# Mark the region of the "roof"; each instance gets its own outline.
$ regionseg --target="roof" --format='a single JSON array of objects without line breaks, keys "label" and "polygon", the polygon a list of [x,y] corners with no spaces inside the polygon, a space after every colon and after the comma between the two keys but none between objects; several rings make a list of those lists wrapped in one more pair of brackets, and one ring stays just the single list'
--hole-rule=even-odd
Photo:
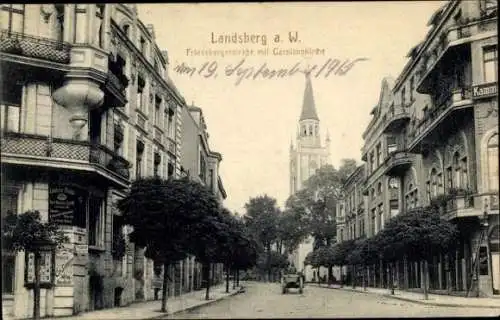
[{"label": "roof", "polygon": [[303,102],[301,115],[299,121],[310,119],[317,120],[319,121],[319,118],[317,114],[314,99],[312,85],[311,81],[310,76],[309,74],[306,74],[306,84],[304,92]]}]

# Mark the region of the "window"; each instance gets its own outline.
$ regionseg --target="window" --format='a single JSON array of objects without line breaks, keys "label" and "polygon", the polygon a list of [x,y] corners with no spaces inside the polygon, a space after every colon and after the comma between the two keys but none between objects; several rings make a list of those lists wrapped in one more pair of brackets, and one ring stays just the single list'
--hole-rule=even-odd
[{"label": "window", "polygon": [[454,185],[453,182],[452,168],[451,166],[447,168],[446,173],[446,187],[448,190],[453,188]]},{"label": "window", "polygon": [[123,148],[124,130],[123,126],[120,122],[120,121],[115,119],[114,126],[114,152],[117,154],[121,156],[123,155]]},{"label": "window", "polygon": [[214,176],[214,171],[215,170],[211,169],[209,171],[209,184],[210,190],[213,190],[214,188],[214,180],[213,182]]},{"label": "window", "polygon": [[371,235],[375,235],[376,233],[376,209],[372,209],[371,220],[371,226],[370,224],[371,231]]},{"label": "window", "polygon": [[383,183],[379,182],[377,188],[377,195],[381,195],[382,193],[382,184]]},{"label": "window", "polygon": [[160,169],[161,159],[161,155],[157,152],[155,152],[154,155],[154,164],[153,171],[154,169],[153,175],[156,177],[158,177],[160,173],[159,171]]},{"label": "window", "polygon": [[385,222],[384,215],[383,204],[380,204],[378,208],[378,211],[380,223],[380,230],[382,230],[384,226]]},{"label": "window", "polygon": [[433,197],[437,196],[438,192],[438,186],[437,175],[437,171],[434,167],[431,171],[430,176],[431,189],[431,193]]},{"label": "window", "polygon": [[8,23],[7,28],[9,32],[13,32],[24,33],[24,16],[25,4],[3,4],[2,7],[2,20],[5,24],[6,20]]},{"label": "window", "polygon": [[130,25],[126,24],[124,24],[122,28],[124,33],[125,33],[126,36],[129,36]]},{"label": "window", "polygon": [[499,179],[498,150],[498,134],[494,134],[488,141],[487,146],[487,150],[488,172],[488,187],[490,191],[494,190],[495,191],[499,191]]},{"label": "window", "polygon": [[167,171],[168,177],[169,177],[173,176],[174,172],[174,167],[173,163],[169,161],[167,170],[168,172]]},{"label": "window", "polygon": [[[123,216],[114,214],[113,216],[112,227],[112,236],[113,240],[112,242],[112,246],[116,243],[118,243],[119,236],[123,236],[124,232],[123,228],[124,226],[124,220]],[[127,267],[123,268],[126,269],[126,268]]]},{"label": "window", "polygon": [[103,48],[103,34],[102,36],[103,30],[102,30],[104,18],[105,5],[103,4],[97,4],[96,7],[96,11],[95,28],[94,33],[95,31],[95,36],[96,38],[94,43],[98,45],[101,48]]},{"label": "window", "polygon": [[[14,294],[15,274],[15,252],[9,249],[4,247],[4,243],[2,240],[2,294]],[[2,219],[10,212],[17,214],[18,212],[18,191],[9,189],[2,185],[2,190],[1,213]]]},{"label": "window", "polygon": [[484,75],[484,79],[485,83],[494,82],[498,81],[497,80],[497,70],[498,66],[497,47],[496,45],[494,46],[483,47]]},{"label": "window", "polygon": [[309,135],[312,136],[313,134],[313,126],[311,125],[309,125]]},{"label": "window", "polygon": [[340,242],[342,242],[344,237],[343,234],[343,229],[341,229],[340,232]]},{"label": "window", "polygon": [[319,136],[319,132],[318,125],[315,125],[315,136]]},{"label": "window", "polygon": [[414,93],[414,77],[411,77],[410,82],[410,101],[413,101],[414,99],[414,95],[413,97]]},{"label": "window", "polygon": [[460,162],[461,171],[461,176],[462,186],[465,188],[469,187],[468,186],[468,178],[467,161],[467,157],[463,157]]},{"label": "window", "polygon": [[460,157],[458,152],[455,152],[454,156],[453,157],[454,178],[454,185],[458,188],[460,188],[462,186],[461,175],[461,169],[459,159]]},{"label": "window", "polygon": [[169,138],[174,139],[175,136],[174,119],[175,112],[171,109],[169,109],[168,114],[168,136]]},{"label": "window", "polygon": [[142,161],[144,149],[144,143],[141,141],[137,141],[136,148],[136,179],[141,177],[142,175],[142,165],[143,165]]},{"label": "window", "polygon": [[1,120],[0,124],[2,131],[20,132],[20,120],[21,112],[22,96],[22,92],[23,86],[15,84],[17,85],[7,87],[7,90],[4,91],[2,96],[0,120]]},{"label": "window", "polygon": [[406,106],[406,100],[405,102],[406,96],[406,91],[405,87],[403,87],[401,93],[401,104],[403,108]]},{"label": "window", "polygon": [[381,146],[380,142],[376,147],[376,155],[377,167],[381,165],[382,157],[382,153]]},{"label": "window", "polygon": [[157,127],[160,127],[161,123],[160,115],[161,97],[160,99],[157,95],[155,98],[155,107],[154,118],[154,122]]},{"label": "window", "polygon": [[373,172],[375,168],[375,158],[373,150],[370,154],[370,172]]},{"label": "window", "polygon": [[387,138],[388,154],[389,154],[393,152],[397,151],[397,148],[396,137],[392,136],[388,136]]},{"label": "window", "polygon": [[104,230],[105,222],[104,224],[105,210],[105,202],[103,198],[90,195],[88,201],[88,245],[91,246],[104,247]]},{"label": "window", "polygon": [[200,154],[199,171],[199,176],[204,183],[206,180],[206,162],[202,153],[201,151]]},{"label": "window", "polygon": [[61,41],[65,40],[64,39],[64,4],[55,4],[56,18],[57,23],[56,28],[56,40]]},{"label": "window", "polygon": [[144,96],[144,92],[145,82],[143,78],[139,76],[138,75],[138,79],[137,98],[137,108],[143,112],[144,112],[145,105]]},{"label": "window", "polygon": [[147,55],[146,50],[146,41],[142,36],[140,39],[140,48],[143,55]]},{"label": "window", "polygon": [[398,199],[391,199],[390,202],[390,216],[392,217],[396,216],[399,212],[399,203]]}]

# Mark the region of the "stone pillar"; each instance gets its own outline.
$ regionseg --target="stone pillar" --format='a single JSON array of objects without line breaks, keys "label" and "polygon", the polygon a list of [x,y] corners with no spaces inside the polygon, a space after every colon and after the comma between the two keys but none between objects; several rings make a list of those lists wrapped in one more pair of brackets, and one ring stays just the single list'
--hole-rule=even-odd
[{"label": "stone pillar", "polygon": [[95,40],[97,37],[94,25],[95,24],[96,16],[96,5],[95,3],[93,4],[88,4],[87,7],[87,28],[86,43],[90,44],[95,45],[96,40]]},{"label": "stone pillar", "polygon": [[88,114],[91,109],[99,107],[103,104],[104,98],[104,94],[97,83],[84,79],[68,79],[65,84],[54,92],[52,96],[53,100],[60,105],[64,106],[70,113],[70,123],[73,128],[73,136],[75,140],[88,140]]}]

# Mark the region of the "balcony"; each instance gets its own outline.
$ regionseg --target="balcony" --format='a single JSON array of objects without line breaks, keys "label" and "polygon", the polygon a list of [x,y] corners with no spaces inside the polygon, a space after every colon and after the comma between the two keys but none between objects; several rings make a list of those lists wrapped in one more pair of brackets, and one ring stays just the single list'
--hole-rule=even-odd
[{"label": "balcony", "polygon": [[[122,179],[129,179],[129,162],[104,146],[86,141],[80,141],[28,134],[8,132],[2,135],[1,150],[3,161],[24,164],[32,163],[28,160],[33,160],[34,165],[41,166],[53,164],[57,167],[62,167],[62,162],[71,169],[79,169],[88,170],[85,165],[89,164],[103,172],[109,172],[120,177]],[[9,161],[10,154],[13,161]]]},{"label": "balcony", "polygon": [[402,128],[404,124],[405,124],[410,120],[410,116],[408,112],[404,106],[391,106],[388,112],[382,116],[382,127],[383,125],[382,133],[388,133],[396,131]]},{"label": "balcony", "polygon": [[470,48],[469,43],[487,37],[496,36],[496,19],[492,19],[486,20],[483,19],[470,22],[461,22],[458,24],[450,27],[442,32],[439,42],[427,50],[428,54],[423,56],[424,64],[418,73],[421,78],[416,87],[418,93],[429,94],[434,90],[434,80],[439,77],[441,72],[439,70],[443,62],[455,60],[451,56],[462,57],[459,61],[468,56],[470,60]]},{"label": "balcony", "polygon": [[412,165],[414,158],[414,156],[406,151],[392,151],[388,156],[384,162],[385,169],[383,174],[390,176],[402,176]]},{"label": "balcony", "polygon": [[118,107],[123,107],[127,103],[126,94],[126,89],[128,85],[128,79],[125,75],[121,74],[117,75],[111,71],[108,71],[107,78],[105,86],[107,90],[111,93],[113,99],[112,104]]},{"label": "balcony", "polygon": [[440,141],[439,133],[435,129],[443,127],[441,124],[447,124],[453,126],[452,122],[449,118],[455,111],[472,106],[471,92],[468,87],[456,88],[458,89],[451,90],[451,94],[446,97],[436,104],[436,107],[431,108],[417,124],[409,130],[408,137],[409,142],[408,149],[409,152],[415,152],[417,147],[422,146],[424,141]]},{"label": "balcony", "polygon": [[2,52],[19,55],[27,57],[41,59],[64,64],[68,64],[70,61],[70,53],[71,45],[61,41],[14,32],[10,32],[7,30],[2,30],[0,34],[0,52]]}]

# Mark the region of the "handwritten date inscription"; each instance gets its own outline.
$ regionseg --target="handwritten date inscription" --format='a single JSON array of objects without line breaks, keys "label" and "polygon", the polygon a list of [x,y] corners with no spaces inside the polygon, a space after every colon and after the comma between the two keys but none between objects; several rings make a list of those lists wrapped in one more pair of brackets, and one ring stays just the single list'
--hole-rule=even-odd
[{"label": "handwritten date inscription", "polygon": [[197,67],[188,65],[183,62],[177,65],[174,69],[176,73],[192,77],[196,75],[205,78],[217,78],[220,73],[227,77],[235,77],[235,85],[239,85],[244,80],[255,80],[259,78],[266,79],[286,78],[297,73],[304,73],[317,78],[322,77],[326,78],[332,75],[341,76],[346,74],[359,62],[369,60],[366,58],[349,59],[342,61],[335,59],[329,58],[326,62],[319,64],[303,66],[301,61],[287,67],[275,68],[269,67],[265,62],[259,66],[251,65],[247,64],[245,59],[240,60],[237,64],[227,64],[221,67],[222,71],[219,71],[219,63],[216,61],[208,61]]}]

